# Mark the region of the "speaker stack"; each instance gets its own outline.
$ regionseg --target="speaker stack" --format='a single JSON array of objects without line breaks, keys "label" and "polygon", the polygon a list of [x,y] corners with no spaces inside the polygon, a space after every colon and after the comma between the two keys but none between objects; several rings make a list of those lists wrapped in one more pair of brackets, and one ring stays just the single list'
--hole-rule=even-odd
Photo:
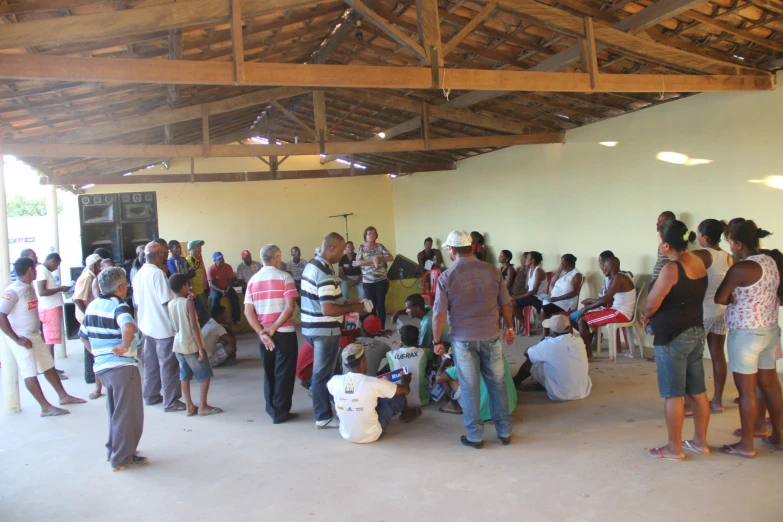
[{"label": "speaker stack", "polygon": [[131,192],[133,193],[79,195],[79,203],[82,249],[82,261],[98,248],[104,248],[111,252],[112,259],[120,266],[136,257],[135,250],[138,245],[144,245],[158,237],[157,201],[155,192]]}]

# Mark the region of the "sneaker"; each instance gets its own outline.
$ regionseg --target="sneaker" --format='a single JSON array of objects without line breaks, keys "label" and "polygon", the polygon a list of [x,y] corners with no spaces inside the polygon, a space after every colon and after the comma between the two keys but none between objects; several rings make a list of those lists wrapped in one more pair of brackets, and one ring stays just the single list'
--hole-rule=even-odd
[{"label": "sneaker", "polygon": [[463,435],[460,440],[461,440],[462,445],[474,448],[475,449],[481,449],[483,446],[483,441],[476,442],[472,441],[470,441],[467,437]]},{"label": "sneaker", "polygon": [[141,457],[133,455],[124,465],[112,468],[112,471],[116,472],[128,469],[138,468],[148,463],[148,457]]},{"label": "sneaker", "polygon": [[315,421],[315,425],[317,429],[328,429],[339,428],[339,419],[336,417],[329,418],[331,419],[320,421]]},{"label": "sneaker", "polygon": [[505,446],[510,445],[511,441],[511,436],[505,437],[503,437],[499,436],[498,438],[500,439],[501,443]]}]

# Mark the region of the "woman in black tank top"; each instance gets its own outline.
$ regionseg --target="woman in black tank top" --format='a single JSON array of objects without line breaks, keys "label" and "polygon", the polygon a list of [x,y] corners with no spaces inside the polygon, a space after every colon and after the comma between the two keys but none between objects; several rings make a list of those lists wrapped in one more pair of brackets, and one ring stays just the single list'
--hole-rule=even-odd
[{"label": "woman in black tank top", "polygon": [[509,293],[513,287],[513,285],[516,275],[516,271],[514,266],[511,262],[513,255],[509,250],[502,250],[498,258],[498,261],[501,266],[501,273]]},{"label": "woman in black tank top", "polygon": [[[693,242],[697,236],[680,221],[673,220],[663,223],[659,228],[659,251],[670,260],[664,267],[651,290],[642,314],[642,324],[651,325],[653,331],[660,396],[665,399],[665,413],[668,435],[668,445],[647,450],[650,456],[670,460],[684,460],[683,446],[694,453],[709,454],[706,438],[709,417],[709,403],[707,397],[703,361],[704,340],[703,317],[703,303],[708,284],[706,269],[700,258],[687,252],[688,242]],[[690,398],[694,421],[694,436],[692,440],[682,442],[682,427],[684,419],[684,398],[687,394]]]}]

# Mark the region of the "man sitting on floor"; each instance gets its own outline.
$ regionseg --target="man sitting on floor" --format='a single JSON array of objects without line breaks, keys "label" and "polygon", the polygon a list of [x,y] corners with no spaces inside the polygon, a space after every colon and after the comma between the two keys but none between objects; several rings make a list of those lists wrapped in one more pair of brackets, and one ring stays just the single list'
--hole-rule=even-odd
[{"label": "man sitting on floor", "polygon": [[327,384],[328,391],[333,397],[340,423],[339,430],[343,439],[356,443],[368,443],[376,441],[385,431],[393,416],[400,413],[402,422],[409,422],[419,417],[422,412],[421,407],[408,408],[406,398],[410,391],[411,374],[403,375],[401,385],[375,377],[367,376],[368,370],[364,347],[360,344],[351,344],[344,349],[342,355],[343,364],[350,369],[346,374],[333,376]]},{"label": "man sitting on floor", "polygon": [[525,353],[527,360],[514,378],[514,383],[517,387],[528,377],[532,376],[537,383],[546,389],[550,399],[557,401],[579,400],[587,397],[591,391],[592,383],[588,373],[588,363],[584,344],[580,337],[569,333],[569,319],[562,315],[556,315],[544,321],[543,327],[549,329],[549,336],[537,344],[528,348]]},{"label": "man sitting on floor", "polygon": [[[407,315],[413,318],[420,319],[419,330],[419,337],[417,346],[430,349],[434,348],[432,324],[433,313],[432,308],[426,305],[423,297],[419,294],[411,294],[406,298],[405,305],[406,309],[395,312],[392,317],[392,323],[396,323],[400,315]],[[444,342],[449,342],[448,332],[449,330],[448,324],[445,324],[441,340]]]},{"label": "man sitting on floor", "polygon": [[[453,363],[452,356],[445,357],[437,372],[436,377],[436,382],[444,385],[446,389],[447,404],[438,410],[444,413],[462,414],[462,408],[459,403],[461,396],[460,384],[457,369]],[[510,367],[504,354],[503,359],[505,370],[505,380],[509,401],[509,412],[513,412],[517,404],[518,399],[515,384],[511,374]],[[480,400],[479,413],[483,421],[487,422],[491,420],[491,414],[488,394],[485,382],[483,376],[480,377]]]},{"label": "man sitting on floor", "polygon": [[[392,349],[388,344],[376,338],[383,334],[380,319],[374,315],[368,315],[362,323],[364,336],[357,337],[355,342],[361,344],[364,348],[365,357],[367,360],[367,376],[376,376],[380,373],[386,373],[386,367],[380,372],[381,365],[385,362],[386,354]],[[351,370],[348,366],[343,365],[343,374]]]},{"label": "man sitting on floor", "polygon": [[228,321],[227,311],[224,306],[220,305],[212,309],[212,317],[201,329],[206,351],[209,358],[209,363],[212,368],[223,365],[228,360],[236,361],[237,346],[236,345],[237,341],[233,333],[224,326]]},{"label": "man sitting on floor", "polygon": [[[591,349],[592,330],[611,323],[627,323],[633,318],[636,301],[636,290],[630,276],[620,271],[620,261],[615,257],[607,257],[601,268],[608,281],[603,295],[597,299],[583,301],[585,305],[578,315],[575,322],[578,326],[580,334],[585,345],[588,359],[592,361],[593,357]],[[607,306],[611,302],[611,307]]]},{"label": "man sitting on floor", "polygon": [[408,401],[411,406],[423,406],[429,404],[430,400],[429,389],[427,385],[427,369],[433,357],[433,350],[418,347],[419,331],[414,325],[404,325],[400,330],[400,335],[402,347],[394,349],[386,354],[386,359],[391,371],[407,367],[412,376],[411,387],[412,392]]}]

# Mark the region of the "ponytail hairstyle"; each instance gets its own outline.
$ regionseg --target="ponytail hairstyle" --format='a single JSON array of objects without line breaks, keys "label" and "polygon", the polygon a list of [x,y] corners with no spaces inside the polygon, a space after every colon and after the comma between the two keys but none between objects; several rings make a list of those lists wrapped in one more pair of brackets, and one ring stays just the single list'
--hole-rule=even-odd
[{"label": "ponytail hairstyle", "polygon": [[659,230],[662,242],[667,243],[676,251],[680,252],[687,250],[688,243],[693,243],[696,238],[695,232],[689,231],[687,226],[682,222],[678,220],[669,220],[660,225]]},{"label": "ponytail hairstyle", "polygon": [[759,245],[759,240],[768,236],[772,233],[759,227],[751,220],[743,220],[741,221],[737,221],[732,225],[729,237],[733,241],[741,243],[751,250],[757,250]]},{"label": "ponytail hairstyle", "polygon": [[540,265],[543,259],[543,255],[536,251],[532,251],[528,254],[534,262],[536,266]]},{"label": "ponytail hairstyle", "polygon": [[568,263],[570,265],[574,266],[576,265],[577,257],[571,254],[566,254],[562,255],[562,259]]},{"label": "ponytail hairstyle", "polygon": [[724,220],[707,219],[698,224],[698,231],[700,234],[708,239],[710,245],[718,245],[722,237],[728,234],[730,230],[729,226]]},{"label": "ponytail hairstyle", "polygon": [[510,264],[513,257],[513,255],[511,251],[507,250],[502,250],[501,252]]},{"label": "ponytail hairstyle", "polygon": [[724,234],[724,237],[727,241],[730,237],[731,229],[735,224],[746,221],[745,219],[741,217],[737,217],[732,219],[728,222],[727,229]]}]

